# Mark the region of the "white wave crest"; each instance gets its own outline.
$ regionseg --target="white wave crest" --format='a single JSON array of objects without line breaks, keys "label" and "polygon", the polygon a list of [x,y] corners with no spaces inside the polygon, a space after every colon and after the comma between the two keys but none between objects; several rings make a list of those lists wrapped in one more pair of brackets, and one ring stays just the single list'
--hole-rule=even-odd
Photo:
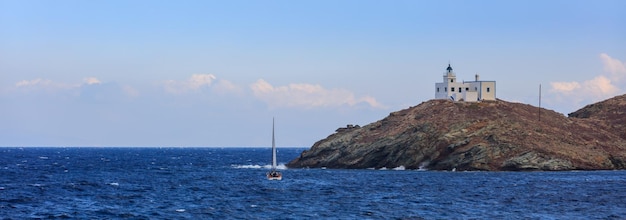
[{"label": "white wave crest", "polygon": [[400,166],[392,169],[395,170],[406,170],[406,168],[402,165]]},{"label": "white wave crest", "polygon": [[263,167],[260,165],[233,165],[230,167],[238,169],[259,169]]},{"label": "white wave crest", "polygon": [[429,170],[427,168],[429,165],[430,161],[423,161],[420,165],[418,171],[425,171]]},{"label": "white wave crest", "polygon": [[[271,169],[271,165],[251,165],[253,164],[246,165],[242,165],[234,164],[236,165],[231,165],[232,168],[239,169]],[[286,170],[288,168],[284,165],[286,164],[281,164],[277,165],[276,169],[282,170]]]},{"label": "white wave crest", "polygon": [[[288,168],[284,165],[286,164],[278,164],[276,168],[280,170],[285,170]],[[268,167],[271,168],[271,167],[272,166]]]}]

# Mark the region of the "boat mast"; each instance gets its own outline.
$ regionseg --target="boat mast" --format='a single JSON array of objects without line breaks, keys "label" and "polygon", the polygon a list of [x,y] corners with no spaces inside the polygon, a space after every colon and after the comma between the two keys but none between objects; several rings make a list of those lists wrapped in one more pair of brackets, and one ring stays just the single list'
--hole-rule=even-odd
[{"label": "boat mast", "polygon": [[272,134],[272,170],[276,169],[277,163],[276,155],[276,151],[274,129],[274,119],[273,117]]}]

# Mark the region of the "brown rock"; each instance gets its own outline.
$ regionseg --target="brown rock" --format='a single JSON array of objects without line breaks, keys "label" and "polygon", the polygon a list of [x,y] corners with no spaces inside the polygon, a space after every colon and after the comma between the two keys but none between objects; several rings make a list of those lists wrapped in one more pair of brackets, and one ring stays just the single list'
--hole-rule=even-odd
[{"label": "brown rock", "polygon": [[414,107],[392,113],[386,118],[362,127],[343,129],[314,144],[311,148],[289,163],[288,167],[369,168],[391,168],[403,166],[409,169],[417,169],[421,167],[437,170],[552,170],[626,169],[626,94],[588,106],[571,114],[567,117],[551,110],[541,109],[541,121],[539,121],[539,108],[527,104],[513,103],[500,100],[476,103],[456,102],[445,100],[431,100]]}]

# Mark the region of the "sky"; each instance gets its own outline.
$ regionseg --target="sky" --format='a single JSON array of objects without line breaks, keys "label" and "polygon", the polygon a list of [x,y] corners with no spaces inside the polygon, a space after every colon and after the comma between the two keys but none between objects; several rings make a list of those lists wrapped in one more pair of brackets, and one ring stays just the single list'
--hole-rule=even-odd
[{"label": "sky", "polygon": [[347,124],[365,125],[384,118],[392,113],[435,98],[435,82],[440,82],[447,66],[451,64],[459,80],[473,80],[476,73],[483,80],[496,80],[497,98],[507,101],[538,105],[541,84],[541,106],[566,115],[586,105],[626,93],[626,1],[529,0],[519,1],[372,1],[368,0],[316,1],[115,1],[74,1],[0,0],[0,146],[109,146],[156,147],[271,147],[272,118],[276,119],[276,142],[278,147],[309,147]]}]

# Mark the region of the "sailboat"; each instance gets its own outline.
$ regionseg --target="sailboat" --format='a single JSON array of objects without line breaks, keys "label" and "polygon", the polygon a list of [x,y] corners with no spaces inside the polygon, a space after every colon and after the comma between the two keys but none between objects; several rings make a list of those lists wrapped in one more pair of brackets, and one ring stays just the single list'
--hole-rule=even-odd
[{"label": "sailboat", "polygon": [[277,163],[276,152],[275,140],[274,133],[274,120],[273,118],[272,131],[272,163],[271,170],[266,174],[269,181],[270,180],[282,180],[282,173],[276,170]]}]

